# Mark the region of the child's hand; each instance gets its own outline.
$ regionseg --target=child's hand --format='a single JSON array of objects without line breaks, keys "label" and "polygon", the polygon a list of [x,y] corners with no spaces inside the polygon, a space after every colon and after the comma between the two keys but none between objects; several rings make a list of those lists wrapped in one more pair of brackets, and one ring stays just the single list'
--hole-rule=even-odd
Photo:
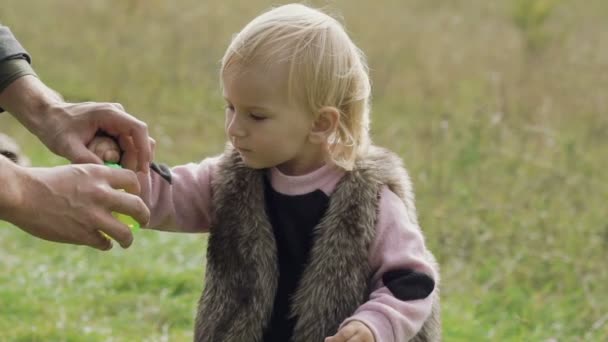
[{"label": "child's hand", "polygon": [[[123,167],[128,169],[135,170],[137,166],[138,161],[133,153],[130,155],[125,153],[121,158],[121,152],[119,144],[113,138],[105,136],[97,136],[88,144],[87,148],[105,162],[111,162],[116,163],[120,162]],[[123,139],[120,144],[123,146],[131,146],[130,149],[135,148],[132,139]],[[155,140],[149,137],[150,150],[152,154],[152,159],[154,156]]]},{"label": "child's hand", "polygon": [[374,336],[372,332],[366,325],[361,322],[357,321],[352,321],[338,331],[336,335],[326,338],[324,342],[375,342]]},{"label": "child's hand", "polygon": [[120,148],[117,142],[110,137],[102,136],[97,136],[88,144],[87,148],[105,162],[111,162],[116,163],[120,161]]}]

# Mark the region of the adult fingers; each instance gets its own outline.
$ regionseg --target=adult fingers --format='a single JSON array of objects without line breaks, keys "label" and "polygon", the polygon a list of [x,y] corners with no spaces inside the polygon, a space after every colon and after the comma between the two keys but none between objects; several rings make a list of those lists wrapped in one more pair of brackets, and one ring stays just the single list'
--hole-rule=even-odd
[{"label": "adult fingers", "polygon": [[[150,137],[149,138],[149,144],[151,152],[151,160],[154,160],[155,158],[155,152],[156,140]],[[149,165],[146,165],[146,168],[149,168]]]},{"label": "adult fingers", "polygon": [[106,168],[103,175],[110,186],[115,189],[120,189],[124,190],[130,194],[139,195],[141,191],[139,182],[136,174],[132,170],[124,169]]},{"label": "adult fingers", "polygon": [[79,227],[77,231],[64,238],[59,237],[48,238],[42,237],[50,241],[72,244],[77,245],[82,245],[94,248],[99,250],[106,251],[112,249],[112,243],[110,239],[98,230],[89,230],[83,229]]},{"label": "adult fingers", "polygon": [[119,110],[125,112],[125,110],[123,106],[121,105],[123,104],[117,103],[110,103],[111,105],[115,107]]},{"label": "adult fingers", "polygon": [[145,225],[148,223],[150,216],[149,210],[141,198],[137,196],[140,192],[140,185],[137,178],[137,175],[132,171],[124,169],[115,169],[107,168],[106,172],[109,176],[107,177],[108,183],[113,189],[123,189],[127,192],[113,190],[110,194],[111,197],[107,199],[107,202],[112,209],[113,210],[131,216],[141,224]]},{"label": "adult fingers", "polygon": [[124,136],[130,139],[124,140],[125,139],[118,140],[127,142],[124,146],[120,145],[125,154],[136,156],[137,162],[137,167],[132,169],[135,171],[140,171],[145,173],[149,173],[149,165],[152,159],[152,152],[149,140],[149,135],[147,125],[141,121],[131,118],[134,120],[131,124],[131,128]]},{"label": "adult fingers", "polygon": [[132,136],[133,136],[134,144],[138,152],[138,170],[145,173],[149,173],[149,165],[152,159],[152,151],[150,147],[149,140],[149,136],[148,132],[147,125],[142,122],[142,127],[138,130],[134,130]]},{"label": "adult fingers", "polygon": [[[125,168],[135,171],[142,169],[137,165],[139,164],[138,155],[132,153],[131,151],[135,150],[134,143],[132,138],[127,136],[119,137],[119,142],[120,146],[126,146],[123,149],[124,152],[121,158],[121,165]],[[150,137],[148,139],[151,152],[151,160],[154,160],[154,153],[156,141]],[[144,167],[149,170],[149,163]]]},{"label": "adult fingers", "polygon": [[[132,244],[133,236],[131,230],[124,224],[119,221],[111,215],[103,215],[98,218],[97,221],[99,225],[97,235],[98,235],[107,240],[109,239],[98,232],[102,232],[116,241],[124,248],[128,248]],[[107,241],[105,243],[105,247],[107,247]]]},{"label": "adult fingers", "polygon": [[116,200],[112,202],[111,209],[113,211],[130,216],[144,226],[148,224],[150,217],[150,212],[149,210],[141,198],[127,193],[122,193],[120,197]]},{"label": "adult fingers", "polygon": [[136,153],[132,152],[135,151],[135,147],[132,138],[128,136],[119,136],[119,143],[123,152],[120,162],[123,167],[124,168],[135,171],[139,168],[137,166],[138,164],[138,157]]},{"label": "adult fingers", "polygon": [[95,232],[91,232],[89,240],[88,246],[104,251],[110,250],[113,246],[113,245],[109,237],[103,235],[100,231],[93,231]]},{"label": "adult fingers", "polygon": [[75,245],[87,246],[104,251],[112,248],[112,244],[110,240],[99,232],[95,230],[93,231],[85,229],[81,226],[75,227],[63,226],[60,232],[50,229],[40,228],[36,230],[28,229],[23,229],[27,232],[42,239],[54,242]]},{"label": "adult fingers", "polygon": [[149,169],[148,168],[152,155],[148,139],[149,137],[148,128],[146,124],[124,111],[121,105],[117,104],[112,104],[105,106],[99,109],[105,113],[97,122],[100,130],[104,131],[114,136],[118,136],[120,142],[120,137],[129,137],[133,139],[133,145],[121,145],[121,149],[126,153],[136,155],[138,161],[137,166],[137,170],[147,173]]}]

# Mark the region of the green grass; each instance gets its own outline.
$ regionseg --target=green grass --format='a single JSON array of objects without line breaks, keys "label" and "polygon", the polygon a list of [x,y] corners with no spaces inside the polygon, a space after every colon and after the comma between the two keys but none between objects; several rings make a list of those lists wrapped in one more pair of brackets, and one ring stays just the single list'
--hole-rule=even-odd
[{"label": "green grass", "polygon": [[[388,0],[372,2],[337,0],[328,5],[342,15],[353,38],[368,55],[374,87],[373,134],[375,142],[393,149],[404,157],[415,184],[420,219],[428,244],[442,264],[442,297],[445,341],[607,341],[608,333],[608,224],[605,218],[608,194],[608,44],[608,5],[604,0],[572,1],[483,1]],[[146,121],[157,144],[156,159],[173,164],[196,160],[223,150],[223,113],[217,78],[218,63],[232,34],[272,2],[210,1],[31,1],[3,0],[0,20],[10,26],[34,57],[35,68],[42,78],[71,101],[97,100],[121,102],[130,112]],[[40,241],[0,222],[0,341],[179,341],[191,339],[195,306],[203,286],[205,236],[139,231],[130,250],[115,249],[108,253]],[[1,115],[0,130],[16,137],[36,165],[63,164],[7,115]]]}]

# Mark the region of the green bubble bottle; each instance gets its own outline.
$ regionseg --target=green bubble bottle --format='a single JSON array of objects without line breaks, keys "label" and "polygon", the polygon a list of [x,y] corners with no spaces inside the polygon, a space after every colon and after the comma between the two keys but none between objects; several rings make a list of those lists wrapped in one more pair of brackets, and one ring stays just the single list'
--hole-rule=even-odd
[{"label": "green bubble bottle", "polygon": [[[135,231],[139,229],[140,229],[140,224],[134,219],[130,216],[121,213],[113,212],[112,211],[113,216],[117,218],[119,221],[128,226],[131,230]],[[122,169],[121,165],[116,163],[109,162],[105,162],[105,165],[110,167],[113,168]]]}]

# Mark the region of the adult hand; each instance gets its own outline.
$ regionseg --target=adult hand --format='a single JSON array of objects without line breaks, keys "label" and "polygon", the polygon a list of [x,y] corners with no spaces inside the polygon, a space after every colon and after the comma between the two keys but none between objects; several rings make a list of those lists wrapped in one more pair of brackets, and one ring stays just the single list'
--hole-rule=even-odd
[{"label": "adult hand", "polygon": [[75,163],[102,163],[101,159],[89,150],[87,146],[99,131],[114,137],[119,143],[124,159],[137,161],[127,166],[136,171],[148,172],[152,154],[150,147],[151,142],[148,133],[147,125],[126,113],[120,104],[86,102],[88,103],[61,103],[50,106],[44,115],[49,118],[47,122],[47,128],[38,134],[39,139],[53,152],[65,157]]},{"label": "adult hand", "polygon": [[361,322],[357,321],[352,321],[339,330],[337,334],[333,336],[325,338],[325,342],[375,342],[374,336],[372,332],[366,325]]},{"label": "adult hand", "polygon": [[141,121],[126,113],[120,104],[87,102],[83,103],[65,103],[60,96],[45,85],[36,77],[28,75],[17,79],[0,93],[0,105],[11,113],[52,151],[75,163],[101,163],[100,159],[86,147],[97,133],[102,132],[115,138],[120,145],[124,158],[138,161],[133,165],[129,165],[134,171],[138,170],[147,173],[152,156],[147,125]]},{"label": "adult hand", "polygon": [[99,231],[103,232],[114,239],[124,248],[130,247],[133,239],[130,229],[112,216],[111,211],[127,214],[131,216],[143,225],[147,224],[151,214],[142,200],[137,196],[140,190],[138,181],[134,172],[124,169],[116,169],[90,164],[61,166],[50,168],[26,168],[15,165],[8,166],[8,159],[4,158],[0,166],[14,168],[10,180],[3,192],[5,196],[4,207],[0,209],[2,219],[7,220],[30,234],[50,241],[86,245],[102,250],[106,250],[112,247],[111,241],[102,235]]}]

